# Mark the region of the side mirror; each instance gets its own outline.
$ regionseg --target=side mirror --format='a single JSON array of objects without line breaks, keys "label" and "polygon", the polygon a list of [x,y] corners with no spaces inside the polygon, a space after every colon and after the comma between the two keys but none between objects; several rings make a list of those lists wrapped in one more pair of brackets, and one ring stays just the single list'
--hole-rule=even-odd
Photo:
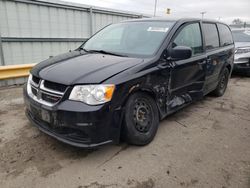
[{"label": "side mirror", "polygon": [[184,46],[177,46],[175,47],[169,51],[169,56],[171,59],[172,60],[182,60],[190,58],[192,55],[192,49],[190,47]]}]

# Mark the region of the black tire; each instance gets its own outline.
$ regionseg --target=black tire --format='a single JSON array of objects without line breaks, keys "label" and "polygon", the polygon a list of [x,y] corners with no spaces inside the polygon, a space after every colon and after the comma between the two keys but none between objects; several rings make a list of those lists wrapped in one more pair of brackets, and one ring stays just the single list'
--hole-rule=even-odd
[{"label": "black tire", "polygon": [[153,139],[154,138],[158,128],[159,122],[159,114],[158,109],[155,102],[150,96],[145,93],[141,92],[136,93],[131,95],[126,103],[125,108],[125,112],[123,124],[123,131],[122,133],[123,137],[127,143],[141,146],[149,144]]},{"label": "black tire", "polygon": [[230,75],[228,68],[225,68],[221,74],[219,82],[216,88],[212,93],[214,96],[218,97],[223,96],[226,90],[228,84],[229,78],[229,73]]}]

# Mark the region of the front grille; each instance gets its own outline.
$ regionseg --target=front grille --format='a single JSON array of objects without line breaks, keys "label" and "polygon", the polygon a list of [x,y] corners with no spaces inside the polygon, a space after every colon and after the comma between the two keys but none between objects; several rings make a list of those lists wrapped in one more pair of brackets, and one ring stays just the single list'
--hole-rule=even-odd
[{"label": "front grille", "polygon": [[45,80],[44,82],[44,86],[49,89],[55,90],[56,91],[65,92],[65,91],[67,87],[66,85],[56,83],[48,81]]},{"label": "front grille", "polygon": [[32,81],[36,84],[38,85],[40,81],[40,78],[36,77],[37,76],[32,76]]},{"label": "front grille", "polygon": [[37,96],[37,89],[36,89],[32,87],[31,89],[33,94],[33,95]]},{"label": "front grille", "polygon": [[53,96],[49,94],[45,93],[41,93],[41,99],[45,101],[49,102],[53,104],[58,102],[61,98],[61,96]]},{"label": "front grille", "polygon": [[51,106],[55,105],[56,103],[60,101],[64,94],[67,88],[67,86],[65,85],[43,80],[34,76],[32,76],[32,81],[30,81],[30,91],[32,91],[28,94],[35,100],[46,105]]},{"label": "front grille", "polygon": [[[250,68],[250,62],[248,63],[241,63],[236,65],[236,67],[241,68]],[[234,64],[234,66],[235,66],[235,65]]]}]

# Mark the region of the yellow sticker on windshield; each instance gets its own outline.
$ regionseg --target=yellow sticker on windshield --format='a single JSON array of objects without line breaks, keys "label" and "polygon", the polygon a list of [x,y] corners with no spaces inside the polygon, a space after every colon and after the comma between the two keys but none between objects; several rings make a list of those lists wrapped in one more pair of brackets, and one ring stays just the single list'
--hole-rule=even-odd
[{"label": "yellow sticker on windshield", "polygon": [[150,27],[146,30],[148,31],[155,32],[167,32],[169,28],[157,27]]}]

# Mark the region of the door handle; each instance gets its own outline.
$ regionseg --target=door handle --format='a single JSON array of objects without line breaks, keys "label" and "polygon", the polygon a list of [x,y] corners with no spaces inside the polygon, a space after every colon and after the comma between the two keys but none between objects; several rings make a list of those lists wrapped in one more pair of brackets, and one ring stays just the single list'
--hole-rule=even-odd
[{"label": "door handle", "polygon": [[205,60],[197,63],[200,65],[203,65],[207,63],[207,61]]},{"label": "door handle", "polygon": [[211,58],[207,58],[206,62],[209,63],[212,61]]},{"label": "door handle", "polygon": [[170,65],[166,62],[158,64],[158,67],[162,69],[170,67],[168,66]]}]

